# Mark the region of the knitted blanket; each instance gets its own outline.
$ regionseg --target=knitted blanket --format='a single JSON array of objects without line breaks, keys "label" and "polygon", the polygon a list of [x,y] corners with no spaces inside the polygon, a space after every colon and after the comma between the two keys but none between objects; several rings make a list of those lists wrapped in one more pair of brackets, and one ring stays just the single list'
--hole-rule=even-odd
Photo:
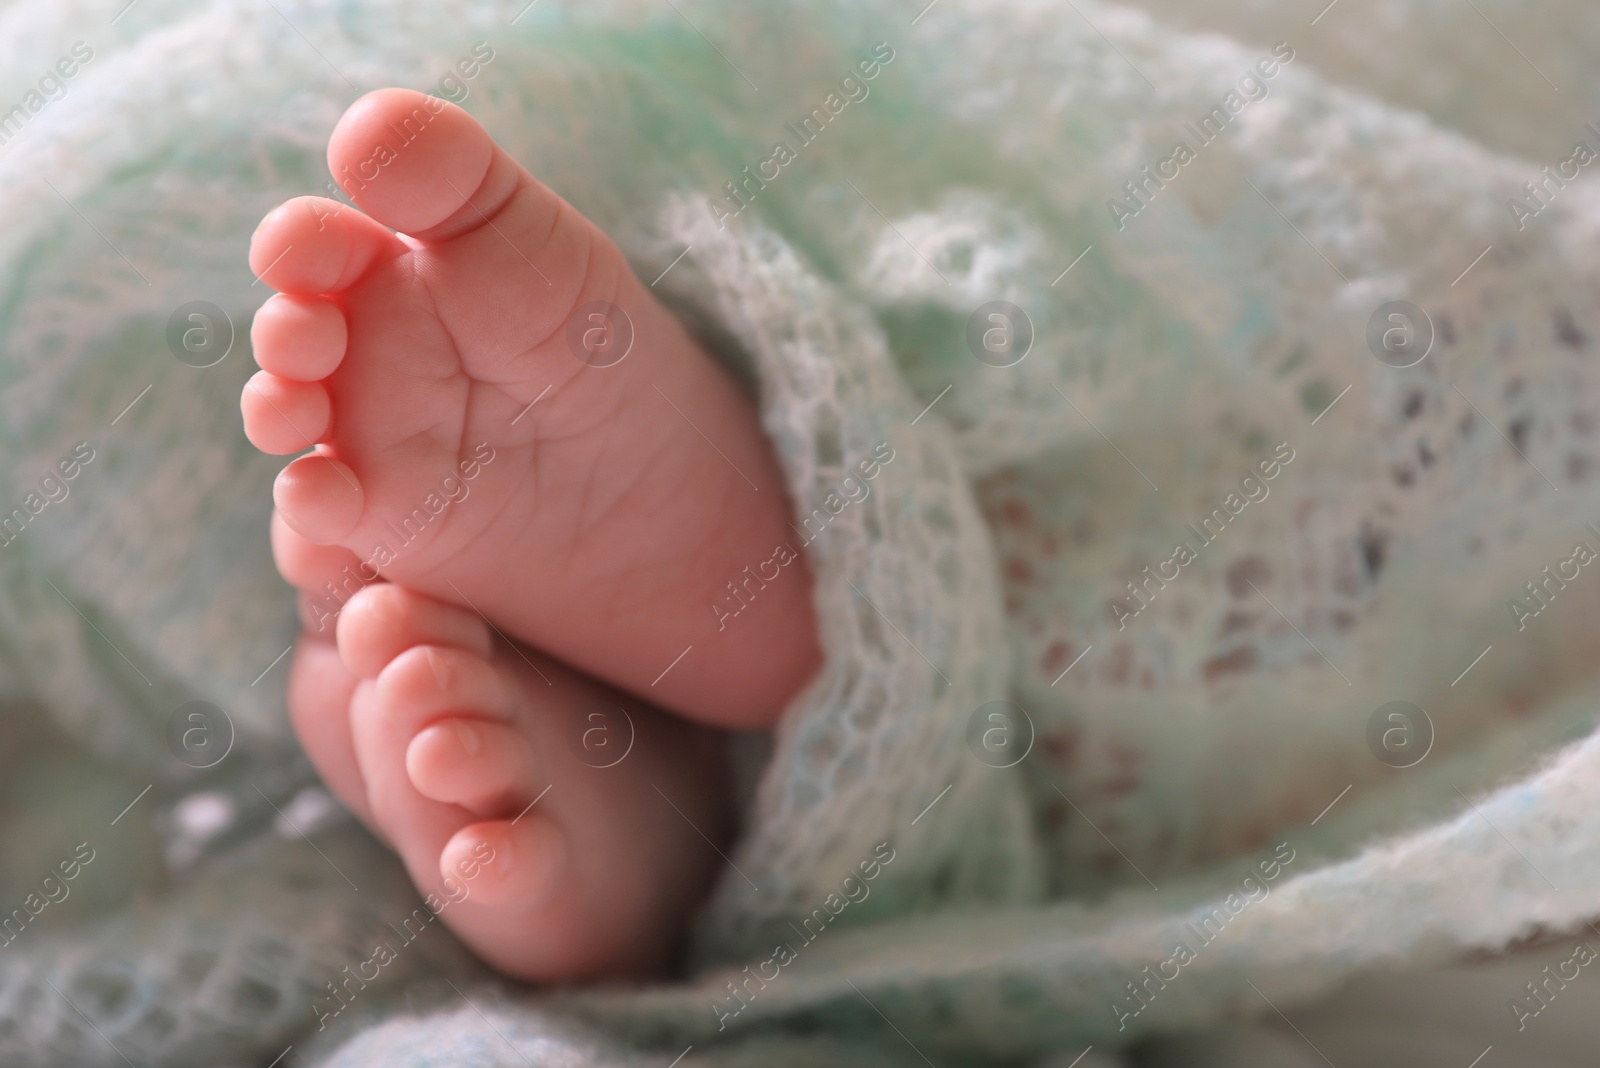
[{"label": "knitted blanket", "polygon": [[[1363,973],[1459,960],[1600,916],[1600,739],[1592,738],[1600,552],[1596,248],[1600,13],[1572,1],[1345,0],[1334,7],[1214,1],[870,0],[377,3],[17,0],[0,6],[0,387],[0,1060],[7,1064],[770,1065],[1107,1061],[1135,1041],[1285,1010]],[[645,989],[537,991],[498,981],[455,944],[385,852],[337,810],[297,752],[282,709],[294,598],[273,572],[266,534],[275,461],[253,453],[238,427],[251,312],[267,296],[243,262],[248,235],[265,210],[299,192],[337,195],[321,160],[333,121],[361,91],[410,85],[461,103],[535,173],[616,237],[644,279],[752,384],[795,502],[795,545],[812,563],[827,664],[769,738],[751,739],[745,826],[676,979]]]}]

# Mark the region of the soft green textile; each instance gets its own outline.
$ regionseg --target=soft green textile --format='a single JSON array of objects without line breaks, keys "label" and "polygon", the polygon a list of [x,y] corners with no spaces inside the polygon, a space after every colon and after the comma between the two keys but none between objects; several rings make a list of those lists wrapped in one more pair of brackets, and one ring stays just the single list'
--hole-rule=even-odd
[{"label": "soft green textile", "polygon": [[[1316,22],[1252,3],[916,3],[212,3],[141,0],[128,8],[41,0],[0,6],[0,109],[22,101],[20,129],[0,144],[0,505],[30,512],[0,556],[0,650],[6,694],[0,907],[19,904],[82,842],[97,858],[0,949],[0,1060],[8,1064],[267,1063],[281,1052],[331,1064],[667,1064],[837,1064],[1113,1056],[1131,1041],[1313,1000],[1359,972],[1452,960],[1600,915],[1600,742],[1593,739],[1592,619],[1600,588],[1575,544],[1598,549],[1595,200],[1584,176],[1521,189],[1600,137],[1583,127],[1600,18],[1579,4],[1342,2]],[[251,312],[266,295],[243,264],[254,222],[287,195],[328,190],[321,152],[334,120],[358,92],[394,83],[458,98],[522,161],[617,238],[655,289],[752,378],[807,538],[828,664],[775,731],[732,863],[694,932],[689,978],[643,991],[530,993],[488,977],[436,925],[335,1017],[313,1007],[416,905],[399,867],[327,806],[288,735],[282,701],[294,601],[273,573],[265,531],[276,461],[253,454],[237,427]],[[190,699],[224,708],[237,736],[228,757],[198,772],[172,756],[168,723]],[[226,360],[196,369],[168,350],[169,316],[192,300],[222,307],[238,335]],[[1415,367],[1387,367],[1368,350],[1369,319],[1399,299],[1428,309],[1435,345]],[[1422,763],[1396,770],[1368,746],[1369,719],[1391,700],[1426,708],[1438,735]],[[1026,309],[1034,341],[1017,364],[974,354],[997,299]],[[1036,737],[1020,763],[995,757],[988,704],[1025,708]],[[91,452],[61,498],[35,510],[27,497],[80,442]],[[843,882],[886,841],[894,852],[861,901]],[[26,106],[77,41],[91,57]],[[471,81],[446,80],[481,41],[494,57]],[[849,479],[884,444],[894,454],[867,487]]]}]

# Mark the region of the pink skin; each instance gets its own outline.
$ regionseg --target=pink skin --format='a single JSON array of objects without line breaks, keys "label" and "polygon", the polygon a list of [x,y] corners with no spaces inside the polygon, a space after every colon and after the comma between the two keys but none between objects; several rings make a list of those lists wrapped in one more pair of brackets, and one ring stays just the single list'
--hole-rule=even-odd
[{"label": "pink skin", "polygon": [[[251,268],[277,292],[257,314],[251,335],[260,370],[240,397],[247,436],[266,452],[301,455],[277,479],[271,535],[278,570],[301,591],[302,636],[290,681],[290,713],[299,737],[333,793],[399,853],[420,892],[449,902],[439,915],[492,966],[536,982],[638,976],[659,968],[719,861],[711,845],[730,831],[721,737],[701,726],[768,726],[820,663],[805,562],[790,564],[725,631],[711,608],[734,577],[794,542],[782,477],[750,402],[635,278],[609,239],[520,167],[461,109],[406,90],[383,90],[357,101],[331,135],[329,165],[358,207],[314,197],[296,198],[268,215],[252,239]],[[636,331],[628,357],[611,367],[589,366],[569,349],[566,329],[583,303],[617,304]],[[571,747],[573,718],[599,699],[628,709],[638,736],[616,767],[592,768]],[[574,667],[683,715],[681,719],[629,700]],[[399,541],[389,525],[420,515],[421,536]],[[403,145],[395,132],[409,122],[417,132]],[[379,542],[399,555],[374,558]]]},{"label": "pink skin", "polygon": [[[699,832],[724,842],[729,827],[719,734],[627,699],[555,662],[498,641],[480,616],[393,585],[379,582],[353,596],[338,621],[337,644],[313,635],[301,640],[290,679],[291,715],[305,747],[333,792],[398,851],[420,892],[444,903],[439,917],[488,963],[516,979],[544,981],[639,977],[658,971],[720,860]],[[614,767],[591,767],[571,747],[572,717],[597,700],[627,707],[636,733],[632,748]]]},{"label": "pink skin", "polygon": [[[783,479],[750,401],[636,279],[611,241],[507,156],[475,121],[453,105],[406,90],[382,90],[354,103],[331,135],[329,166],[358,208],[311,196],[293,200],[267,215],[251,242],[251,268],[277,292],[258,313],[251,335],[261,369],[241,396],[246,434],[260,449],[281,455],[315,449],[286,467],[274,488],[281,539],[349,550],[343,561],[371,561],[380,542],[398,555],[376,565],[384,579],[483,613],[505,634],[696,721],[731,728],[769,725],[821,662],[804,561],[789,567],[723,630],[713,609],[731,580],[795,541]],[[626,358],[609,368],[586,365],[569,348],[568,326],[580,306],[597,300],[619,305],[632,322],[636,338]],[[308,619],[326,632],[343,600],[309,585]],[[387,526],[425,506],[423,535],[404,545]],[[444,478],[468,495],[438,508]],[[409,121],[416,134],[404,145],[395,132]]]}]

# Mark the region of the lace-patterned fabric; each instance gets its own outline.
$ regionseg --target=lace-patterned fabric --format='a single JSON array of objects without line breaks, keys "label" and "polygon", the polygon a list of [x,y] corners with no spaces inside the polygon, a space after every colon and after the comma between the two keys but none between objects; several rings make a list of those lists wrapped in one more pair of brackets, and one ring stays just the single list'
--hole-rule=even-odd
[{"label": "lace-patterned fabric", "polygon": [[[1596,521],[1595,198],[1583,181],[1553,185],[1523,228],[1506,205],[1583,138],[1595,15],[1567,2],[1526,15],[1508,1],[1343,3],[1314,24],[1247,0],[1197,5],[943,1],[922,14],[886,3],[694,4],[256,4],[142,0],[110,23],[99,5],[20,0],[0,8],[0,104],[10,106],[79,38],[95,56],[0,149],[0,507],[19,502],[81,441],[96,458],[0,552],[0,675],[18,711],[1,761],[17,798],[0,811],[5,901],[85,837],[117,861],[86,869],[75,910],[0,947],[0,1058],[9,1064],[268,1061],[286,1048],[325,1064],[613,1064],[756,1064],[922,1063],[922,1055],[1095,1058],[1139,1035],[1207,1027],[1229,1017],[1317,997],[1359,971],[1449,960],[1600,915],[1592,627],[1600,580],[1564,567]],[[784,717],[727,875],[696,927],[690,976],[646,991],[542,995],[490,980],[440,931],[329,1022],[313,1006],[415,903],[398,867],[350,829],[284,830],[296,763],[275,660],[294,637],[292,596],[272,575],[265,528],[276,461],[252,455],[233,415],[248,365],[246,323],[263,296],[242,262],[255,220],[287,195],[323,191],[326,132],[360,87],[431,86],[478,39],[498,53],[465,103],[513,153],[614,235],[660,292],[754,383],[814,569],[827,666]],[[172,760],[165,736],[174,707],[196,697],[224,707],[238,733],[228,761],[203,775]],[[230,357],[204,370],[172,359],[168,318],[195,299],[223,308],[238,334]],[[1396,770],[1368,748],[1369,719],[1391,700],[1424,708],[1436,732],[1426,761]],[[1406,369],[1379,362],[1368,347],[1373,313],[1392,300],[1423,308],[1433,348]],[[1009,367],[975,358],[968,320],[993,300],[1027,312],[1032,347]],[[235,828],[188,868],[172,859],[173,829],[199,794],[228,797]],[[799,929],[881,842],[895,851],[873,891],[814,936]],[[1143,1006],[1132,988],[1221,907],[1228,927]],[[1020,761],[985,760],[986,705],[1023,709],[1034,742]],[[814,105],[830,118],[777,174],[724,199]],[[797,958],[730,1017],[730,987],[792,937]],[[41,714],[66,738],[57,774],[23,775]],[[880,44],[894,55],[847,105],[827,97]],[[1241,879],[1279,857],[1270,892],[1233,910]],[[1266,55],[1279,60],[1235,113],[1225,104]],[[839,489],[871,457],[879,466],[867,494]],[[1222,106],[1215,137],[1190,131]],[[1163,171],[1182,138],[1194,158]]]}]

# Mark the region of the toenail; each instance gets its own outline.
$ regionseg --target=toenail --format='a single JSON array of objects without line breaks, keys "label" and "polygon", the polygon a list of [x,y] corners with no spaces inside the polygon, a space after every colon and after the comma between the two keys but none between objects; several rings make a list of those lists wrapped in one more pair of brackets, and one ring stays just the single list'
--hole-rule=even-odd
[{"label": "toenail", "polygon": [[426,658],[440,691],[450,691],[453,679],[453,673],[447,658],[443,656],[436,650],[430,647],[425,650]]},{"label": "toenail", "polygon": [[456,719],[454,724],[457,735],[464,750],[470,755],[475,755],[481,750],[481,739],[479,733],[464,720]]}]

